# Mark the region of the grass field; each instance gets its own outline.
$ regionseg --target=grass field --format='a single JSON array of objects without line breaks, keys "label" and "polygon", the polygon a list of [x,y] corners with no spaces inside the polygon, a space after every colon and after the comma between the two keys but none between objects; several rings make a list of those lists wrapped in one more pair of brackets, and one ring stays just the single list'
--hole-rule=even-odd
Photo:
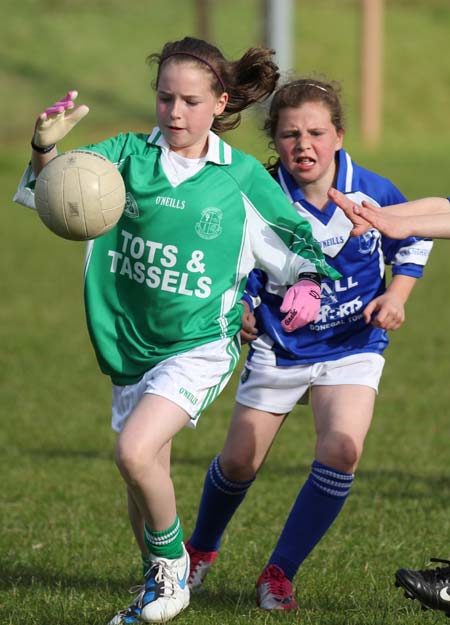
[{"label": "grass field", "polygon": [[[49,0],[4,0],[0,12],[1,80],[2,84],[0,178],[3,221],[1,250],[0,379],[2,426],[0,433],[0,625],[103,625],[130,600],[126,589],[138,581],[139,559],[128,525],[123,486],[112,459],[113,435],[110,429],[110,383],[99,373],[85,328],[82,301],[83,245],[64,241],[47,232],[35,214],[10,201],[29,153],[28,142],[36,113],[70,88],[79,88],[80,98],[92,107],[90,115],[64,147],[68,148],[127,129],[151,128],[152,100],[144,58],[166,40],[193,32],[195,22],[190,1]],[[262,613],[254,607],[254,584],[312,461],[314,437],[309,408],[298,409],[291,415],[254,487],[228,529],[220,556],[203,592],[193,597],[191,607],[175,621],[180,625],[269,625],[293,623],[312,625],[430,625],[446,621],[442,614],[421,612],[418,605],[407,601],[393,587],[393,572],[400,566],[424,566],[429,556],[450,556],[449,379],[450,242],[437,242],[424,279],[418,285],[407,307],[407,324],[392,336],[375,416],[352,493],[336,524],[303,565],[296,581],[296,592],[303,611],[298,616]],[[393,179],[408,196],[448,195],[450,64],[448,37],[450,10],[447,0],[386,1],[385,55],[386,59],[383,137],[377,150],[367,151],[358,138],[358,1],[305,1],[296,3],[297,71],[324,73],[343,82],[349,125],[347,146],[358,161]],[[236,376],[221,397],[203,416],[197,432],[183,431],[174,442],[173,469],[180,515],[187,535],[193,527],[205,469],[222,444],[233,403]],[[212,1],[214,39],[233,57],[260,40],[257,1]],[[263,159],[268,155],[259,117],[250,116],[229,140]]]}]

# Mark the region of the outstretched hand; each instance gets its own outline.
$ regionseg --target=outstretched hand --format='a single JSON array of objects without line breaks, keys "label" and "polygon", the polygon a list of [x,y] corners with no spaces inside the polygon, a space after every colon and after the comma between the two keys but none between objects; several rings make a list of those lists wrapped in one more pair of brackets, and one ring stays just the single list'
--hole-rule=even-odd
[{"label": "outstretched hand", "polygon": [[[357,236],[364,234],[369,228],[374,228],[384,235],[392,239],[402,239],[412,236],[450,238],[450,234],[448,222],[448,202],[443,198],[433,198],[380,207],[373,205],[366,201],[359,205],[355,203],[347,196],[332,188],[327,192],[330,199],[341,208],[354,225],[350,235]],[[434,207],[434,213],[426,214],[425,202],[429,202]],[[424,214],[417,212],[423,210]]]},{"label": "outstretched hand", "polygon": [[67,93],[66,96],[43,111],[38,117],[36,121],[33,142],[40,147],[47,147],[57,143],[68,134],[73,127],[89,112],[89,108],[85,105],[80,105],[76,107],[74,102],[78,95],[78,91],[72,90]]},{"label": "outstretched hand", "polygon": [[403,217],[388,213],[389,207],[381,209],[363,200],[361,207],[357,208],[357,214],[384,235],[393,239],[403,239],[411,236],[411,220],[407,217]]}]

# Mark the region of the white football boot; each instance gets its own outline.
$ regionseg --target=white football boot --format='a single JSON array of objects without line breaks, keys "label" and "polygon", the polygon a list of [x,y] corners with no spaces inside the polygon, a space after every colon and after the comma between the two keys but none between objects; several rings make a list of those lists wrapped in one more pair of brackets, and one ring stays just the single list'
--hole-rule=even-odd
[{"label": "white football boot", "polygon": [[168,559],[151,556],[151,567],[146,575],[145,590],[142,600],[140,617],[142,621],[150,623],[158,623],[165,622],[173,618],[189,605],[190,593],[188,585],[190,566],[190,560],[188,554],[183,544],[183,555],[176,559]]}]

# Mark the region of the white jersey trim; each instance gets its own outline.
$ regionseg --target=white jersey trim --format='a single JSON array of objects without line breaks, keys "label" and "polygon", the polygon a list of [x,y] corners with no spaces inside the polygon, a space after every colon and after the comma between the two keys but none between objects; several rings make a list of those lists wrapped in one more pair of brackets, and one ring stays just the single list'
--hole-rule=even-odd
[{"label": "white jersey trim", "polygon": [[227,315],[234,307],[238,299],[239,287],[245,276],[247,276],[252,266],[252,256],[248,253],[247,249],[249,249],[248,228],[248,221],[244,220],[241,245],[237,261],[235,282],[232,287],[224,292],[222,296],[221,307],[221,313],[218,320],[222,329],[222,338],[226,338],[228,329]]},{"label": "white jersey trim", "polygon": [[434,243],[430,240],[418,240],[413,244],[400,248],[392,261],[392,266],[397,266],[405,264],[414,264],[424,266],[427,262],[430,253]]},{"label": "white jersey trim", "polygon": [[32,181],[36,180],[36,175],[32,169],[31,164],[28,164],[22,176],[15,194],[13,197],[13,201],[26,207],[31,209],[36,210],[34,195],[34,190],[30,189],[27,185]]},{"label": "white jersey trim", "polygon": [[353,176],[353,163],[348,153],[345,153],[346,165],[345,191],[347,193],[351,192],[352,188]]},{"label": "white jersey trim", "polygon": [[[214,163],[218,165],[230,165],[232,162],[232,147],[220,138],[213,132],[209,130],[208,137],[208,150],[206,156],[204,157],[206,161]],[[170,147],[159,128],[155,127],[152,131],[147,140],[147,143],[153,144],[166,149],[170,151]]]}]

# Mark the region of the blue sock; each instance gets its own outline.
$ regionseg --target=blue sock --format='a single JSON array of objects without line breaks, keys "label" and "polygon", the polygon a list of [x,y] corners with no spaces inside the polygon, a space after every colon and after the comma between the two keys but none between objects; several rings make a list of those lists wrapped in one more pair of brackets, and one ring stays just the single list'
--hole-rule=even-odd
[{"label": "blue sock", "polygon": [[299,493],[268,563],[280,566],[288,579],[292,580],[297,572],[300,565],[327,531],[339,513],[348,495],[355,475],[341,472],[314,460],[311,472]]},{"label": "blue sock", "polygon": [[228,523],[244,498],[254,479],[243,482],[235,482],[227,479],[221,469],[218,455],[213,460],[206,475],[195,528],[189,542],[194,548],[203,551],[217,551],[220,545],[221,539]]}]

